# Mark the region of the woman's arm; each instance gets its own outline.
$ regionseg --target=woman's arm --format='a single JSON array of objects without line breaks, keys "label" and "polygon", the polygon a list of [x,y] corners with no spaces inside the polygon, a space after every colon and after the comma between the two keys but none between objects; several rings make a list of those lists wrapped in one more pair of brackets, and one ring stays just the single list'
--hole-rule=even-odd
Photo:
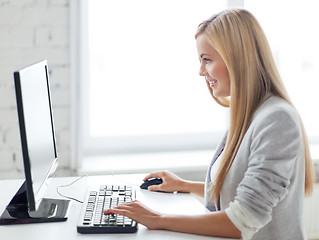
[{"label": "woman's arm", "polygon": [[185,190],[180,192],[187,192],[195,194],[201,197],[204,197],[204,183],[202,182],[188,181],[184,181],[184,185],[182,189],[186,189]]},{"label": "woman's arm", "polygon": [[133,201],[118,206],[112,209],[105,211],[105,214],[118,214],[122,215],[127,216],[153,230],[158,229],[168,230],[172,231],[188,233],[211,236],[227,237],[236,238],[241,238],[241,233],[230,220],[224,211],[215,212],[199,215],[192,216],[182,215],[173,215],[161,214],[153,211],[144,206],[143,204],[138,201]]},{"label": "woman's arm", "polygon": [[163,183],[158,185],[153,185],[148,188],[148,190],[153,191],[174,192],[174,191],[185,192],[193,193],[202,197],[204,197],[204,183],[202,182],[187,181],[182,179],[176,175],[172,173],[166,171],[163,171],[159,172],[155,172],[148,175],[144,178],[144,182],[145,181],[150,178],[161,178],[163,181]]},{"label": "woman's arm", "polygon": [[189,233],[202,235],[222,237],[237,238],[241,238],[241,233],[235,226],[228,217],[224,211],[219,211],[217,212],[212,212],[207,214],[191,216],[165,215],[161,217],[160,225],[160,229],[164,229],[179,232]]}]

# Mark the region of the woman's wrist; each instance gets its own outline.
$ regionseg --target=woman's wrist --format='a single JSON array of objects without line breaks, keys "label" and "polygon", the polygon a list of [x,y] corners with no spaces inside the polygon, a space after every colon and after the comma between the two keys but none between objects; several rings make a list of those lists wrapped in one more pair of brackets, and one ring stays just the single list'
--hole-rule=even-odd
[{"label": "woman's wrist", "polygon": [[191,184],[192,184],[191,182],[186,180],[182,180],[179,186],[180,186],[178,190],[180,192],[185,192],[190,193],[191,191]]},{"label": "woman's wrist", "polygon": [[193,193],[198,195],[202,196],[204,192],[204,183],[202,182],[187,181],[183,181],[180,186],[181,186],[181,192]]},{"label": "woman's wrist", "polygon": [[168,221],[167,217],[163,214],[159,214],[157,218],[156,230],[167,230],[166,223],[167,225],[167,219]]}]

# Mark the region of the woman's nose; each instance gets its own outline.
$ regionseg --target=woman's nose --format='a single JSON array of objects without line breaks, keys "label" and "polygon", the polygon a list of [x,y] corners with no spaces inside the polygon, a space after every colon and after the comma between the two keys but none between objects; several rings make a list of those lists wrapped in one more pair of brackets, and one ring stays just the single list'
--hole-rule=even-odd
[{"label": "woman's nose", "polygon": [[205,76],[206,71],[205,70],[203,66],[200,66],[199,73],[200,76]]}]

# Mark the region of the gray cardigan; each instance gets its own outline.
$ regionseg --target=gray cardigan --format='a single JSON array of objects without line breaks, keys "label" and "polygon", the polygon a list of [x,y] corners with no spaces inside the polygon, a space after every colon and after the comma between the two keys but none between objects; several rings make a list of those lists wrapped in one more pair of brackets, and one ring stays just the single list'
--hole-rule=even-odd
[{"label": "gray cardigan", "polygon": [[209,185],[211,181],[210,176],[211,167],[224,147],[227,134],[216,150],[215,155],[207,173],[205,185],[205,198],[206,206],[210,211],[221,210],[225,210],[235,199],[257,218],[264,226],[251,238],[258,240],[292,240],[306,239],[303,220],[303,209],[305,174],[304,153],[302,133],[299,117],[294,108],[285,101],[279,97],[271,96],[257,110],[245,135],[235,158],[221,189],[219,202],[219,206],[215,206],[210,200],[210,196]]}]

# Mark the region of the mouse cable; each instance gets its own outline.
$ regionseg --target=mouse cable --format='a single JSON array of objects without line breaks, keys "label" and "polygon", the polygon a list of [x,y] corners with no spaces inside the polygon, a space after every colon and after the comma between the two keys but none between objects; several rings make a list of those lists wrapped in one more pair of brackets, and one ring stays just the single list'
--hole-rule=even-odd
[{"label": "mouse cable", "polygon": [[135,183],[132,183],[121,178],[116,176],[113,171],[108,171],[111,176],[117,180],[126,184],[132,185],[133,186],[138,187],[139,185]]},{"label": "mouse cable", "polygon": [[77,178],[77,179],[70,183],[65,185],[61,185],[56,187],[56,190],[59,196],[60,195],[62,197],[72,200],[76,201],[80,203],[83,203],[83,201],[77,199],[69,196],[64,195],[61,193],[60,193],[59,189],[61,188],[68,187],[72,185],[78,181],[85,177],[87,177],[87,174],[83,175]]}]

